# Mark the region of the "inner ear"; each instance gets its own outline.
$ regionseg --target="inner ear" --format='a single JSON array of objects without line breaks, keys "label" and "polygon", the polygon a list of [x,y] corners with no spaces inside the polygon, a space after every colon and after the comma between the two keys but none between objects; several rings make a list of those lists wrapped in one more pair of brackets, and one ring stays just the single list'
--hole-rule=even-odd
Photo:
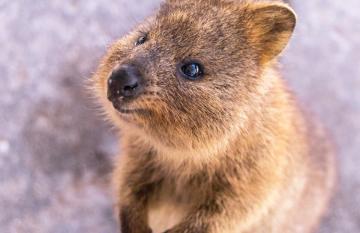
[{"label": "inner ear", "polygon": [[294,30],[296,23],[296,16],[293,10],[285,4],[277,3],[259,3],[250,7],[250,15],[248,23],[250,31],[249,40],[257,50],[259,53],[261,63],[267,62],[273,59],[282,52],[288,43]]}]

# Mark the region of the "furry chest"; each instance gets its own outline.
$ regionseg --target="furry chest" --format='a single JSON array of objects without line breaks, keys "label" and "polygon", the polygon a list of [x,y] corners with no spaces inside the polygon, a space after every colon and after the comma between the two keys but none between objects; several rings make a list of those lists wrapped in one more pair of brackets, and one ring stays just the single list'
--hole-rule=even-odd
[{"label": "furry chest", "polygon": [[169,198],[161,198],[158,200],[152,202],[149,206],[148,217],[149,225],[153,231],[153,233],[161,233],[173,227],[179,223],[185,216],[188,211],[188,205],[174,200],[168,197]]}]

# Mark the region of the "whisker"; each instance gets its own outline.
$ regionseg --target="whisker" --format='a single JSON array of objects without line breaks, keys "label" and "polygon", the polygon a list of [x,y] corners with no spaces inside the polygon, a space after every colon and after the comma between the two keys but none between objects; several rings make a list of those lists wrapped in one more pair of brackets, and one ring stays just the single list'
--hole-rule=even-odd
[{"label": "whisker", "polygon": [[158,95],[159,93],[160,92],[152,91],[146,91],[142,94],[147,95]]}]

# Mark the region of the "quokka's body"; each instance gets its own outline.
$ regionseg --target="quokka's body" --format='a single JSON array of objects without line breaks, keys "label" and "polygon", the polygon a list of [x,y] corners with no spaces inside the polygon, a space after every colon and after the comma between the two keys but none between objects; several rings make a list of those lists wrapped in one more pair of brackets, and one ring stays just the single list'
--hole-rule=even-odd
[{"label": "quokka's body", "polygon": [[325,210],[333,187],[335,174],[332,147],[322,129],[311,121],[300,109],[276,69],[276,58],[288,42],[295,26],[296,18],[292,10],[283,3],[266,2],[211,0],[189,1],[169,0],[160,7],[159,12],[111,47],[95,74],[93,86],[108,116],[121,131],[122,153],[114,172],[113,178],[121,229],[123,233],[270,233],[304,233],[313,232]]}]

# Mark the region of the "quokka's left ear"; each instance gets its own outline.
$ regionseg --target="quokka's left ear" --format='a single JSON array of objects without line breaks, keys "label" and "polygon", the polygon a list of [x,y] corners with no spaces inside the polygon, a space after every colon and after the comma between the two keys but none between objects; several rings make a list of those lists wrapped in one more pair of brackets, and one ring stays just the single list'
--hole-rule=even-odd
[{"label": "quokka's left ear", "polygon": [[257,3],[249,6],[248,10],[248,14],[249,38],[251,44],[259,51],[260,61],[261,63],[265,63],[271,60],[281,53],[288,43],[294,30],[296,23],[296,16],[293,10],[285,4],[279,3]]}]

